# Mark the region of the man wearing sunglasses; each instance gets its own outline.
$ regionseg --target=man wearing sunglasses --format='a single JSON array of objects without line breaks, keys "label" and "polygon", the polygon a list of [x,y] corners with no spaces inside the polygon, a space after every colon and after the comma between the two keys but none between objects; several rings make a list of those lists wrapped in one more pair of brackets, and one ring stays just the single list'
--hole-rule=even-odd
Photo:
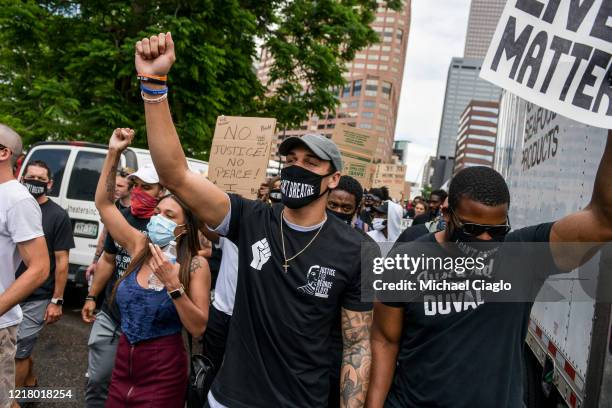
[{"label": "man wearing sunglasses", "polygon": [[[23,317],[22,311],[18,304],[47,280],[50,267],[47,247],[42,226],[42,213],[39,205],[26,188],[14,178],[13,169],[22,149],[21,138],[14,130],[0,123],[0,274],[0,407],[10,406],[8,391],[14,389],[15,375],[15,360],[17,332]],[[22,261],[28,266],[16,280],[15,272]]]},{"label": "man wearing sunglasses", "polygon": [[[485,297],[468,301],[455,297],[453,301],[426,302],[424,298],[403,303],[375,303],[371,341],[373,354],[370,385],[366,405],[371,408],[386,407],[468,407],[472,408],[503,407],[522,407],[522,354],[530,312],[533,301],[497,302]],[[499,271],[528,277],[531,282],[541,282],[529,287],[536,292],[548,275],[572,270],[589,260],[601,245],[612,240],[612,192],[609,181],[612,176],[612,130],[598,169],[590,204],[583,209],[551,223],[545,223],[510,232],[508,213],[510,198],[508,187],[500,174],[487,167],[473,167],[462,170],[450,181],[446,230],[428,234],[416,239],[416,243],[430,243],[432,248],[444,251],[452,242],[455,251],[480,255],[485,244],[493,261],[491,271],[494,278]],[[396,246],[388,257],[405,254],[415,256],[407,246]],[[528,244],[521,247],[519,256],[511,257],[509,242]],[[559,243],[583,243],[570,246]],[[415,276],[423,272],[422,268],[415,272]],[[531,248],[546,248],[537,252]],[[459,272],[449,271],[458,276]]]}]

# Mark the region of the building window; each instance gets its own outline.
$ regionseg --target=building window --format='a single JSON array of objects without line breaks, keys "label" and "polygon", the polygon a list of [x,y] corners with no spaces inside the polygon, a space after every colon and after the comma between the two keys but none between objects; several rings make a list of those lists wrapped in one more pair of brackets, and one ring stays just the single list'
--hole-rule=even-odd
[{"label": "building window", "polygon": [[350,96],[351,91],[351,87],[350,84],[348,84],[343,87],[342,96],[340,97],[345,98],[346,98]]},{"label": "building window", "polygon": [[382,51],[385,52],[389,52],[391,51],[391,47],[389,46],[385,46],[387,45],[383,46],[382,47]]},{"label": "building window", "polygon": [[373,118],[374,115],[373,112],[365,111],[363,112],[362,113],[362,117],[367,118]]},{"label": "building window", "polygon": [[396,37],[399,42],[402,42],[403,36],[403,31],[402,29],[398,29],[396,32]]},{"label": "building window", "polygon": [[390,82],[384,81],[383,80],[382,88],[383,89],[381,89],[384,96],[388,99],[390,99],[391,95],[391,91],[392,85]]},{"label": "building window", "polygon": [[375,101],[371,100],[364,100],[364,107],[369,108],[375,108],[376,104]]},{"label": "building window", "polygon": [[362,53],[358,53],[357,55],[356,53],[355,59],[365,59],[366,57],[366,55]]},{"label": "building window", "polygon": [[375,64],[367,64],[367,68],[370,70],[374,70],[378,68],[379,67]]},{"label": "building window", "polygon": [[353,83],[353,96],[359,96],[361,95],[362,81],[360,80],[355,80]]},{"label": "building window", "polygon": [[387,130],[386,129],[385,126],[376,126],[376,130],[379,131],[383,132]]},{"label": "building window", "polygon": [[387,55],[381,55],[380,58],[381,61],[389,61],[389,56]]},{"label": "building window", "polygon": [[375,54],[369,54],[368,56],[368,60],[379,60],[379,55]]},{"label": "building window", "polygon": [[362,69],[366,66],[362,63],[355,63],[354,66],[355,69]]},{"label": "building window", "polygon": [[388,66],[386,65],[379,65],[379,70],[386,71],[388,70]]},{"label": "building window", "polygon": [[351,101],[349,106],[352,108],[358,108],[359,105],[359,101]]},{"label": "building window", "polygon": [[362,129],[372,129],[372,125],[368,123],[360,123],[358,127]]}]

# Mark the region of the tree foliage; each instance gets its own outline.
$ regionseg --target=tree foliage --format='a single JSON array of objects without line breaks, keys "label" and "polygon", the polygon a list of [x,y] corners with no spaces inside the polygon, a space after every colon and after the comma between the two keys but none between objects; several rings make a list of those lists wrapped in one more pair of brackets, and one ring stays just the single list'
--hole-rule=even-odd
[{"label": "tree foliage", "polygon": [[[78,1],[62,0],[38,1],[0,0],[0,122],[10,124],[24,137],[26,145],[42,140],[57,139],[85,140],[105,143],[114,127],[134,127],[138,132],[137,145],[144,145],[144,115],[134,68],[134,43],[142,37],[160,32],[171,31],[176,44],[177,60],[169,79],[171,107],[181,140],[189,155],[206,159],[217,115],[270,115],[277,118],[280,126],[300,124],[310,114],[333,110],[338,102],[336,89],[344,84],[342,76],[345,63],[353,59],[356,51],[379,40],[369,25],[378,6],[375,0],[97,0]],[[261,46],[267,48],[275,58],[270,74],[276,92],[271,96],[257,79],[254,64]],[[389,7],[399,10],[402,0],[388,0]]]}]

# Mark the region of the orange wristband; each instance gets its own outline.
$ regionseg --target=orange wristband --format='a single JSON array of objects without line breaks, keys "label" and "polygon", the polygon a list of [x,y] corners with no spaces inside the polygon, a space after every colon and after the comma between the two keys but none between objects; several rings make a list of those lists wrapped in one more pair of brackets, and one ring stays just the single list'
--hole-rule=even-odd
[{"label": "orange wristband", "polygon": [[167,81],[167,75],[161,76],[153,75],[149,74],[145,74],[139,73],[140,74],[136,74],[140,77],[144,77],[154,79],[161,81]]}]

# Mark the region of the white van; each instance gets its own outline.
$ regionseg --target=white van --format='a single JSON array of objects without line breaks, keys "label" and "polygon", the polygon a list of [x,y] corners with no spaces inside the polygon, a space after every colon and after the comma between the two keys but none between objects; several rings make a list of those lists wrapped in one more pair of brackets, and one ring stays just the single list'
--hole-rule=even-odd
[{"label": "white van", "polygon": [[[20,179],[26,166],[31,161],[40,160],[45,162],[51,170],[54,183],[52,189],[48,192],[48,196],[67,211],[72,223],[75,244],[75,248],[70,252],[69,263],[68,285],[82,290],[87,290],[87,283],[84,272],[93,259],[98,238],[102,231],[99,215],[94,202],[95,191],[107,150],[107,145],[84,142],[63,142],[43,142],[33,145],[29,151],[23,163],[19,176]],[[122,155],[120,165],[136,169],[146,166],[152,166],[152,160],[148,150],[137,148],[128,148]],[[188,158],[188,164],[191,170],[206,176],[208,171],[208,163],[199,160]]]}]

